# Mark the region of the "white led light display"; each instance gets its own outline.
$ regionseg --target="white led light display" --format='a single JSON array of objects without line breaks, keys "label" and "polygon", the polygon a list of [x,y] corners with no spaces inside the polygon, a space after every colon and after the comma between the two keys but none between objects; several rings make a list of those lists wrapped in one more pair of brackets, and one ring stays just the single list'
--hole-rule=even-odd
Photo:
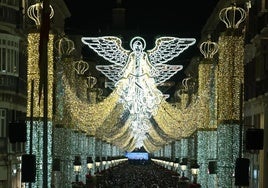
[{"label": "white led light display", "polygon": [[[30,128],[31,124],[30,121],[27,121],[27,132],[26,153],[28,154],[32,154],[36,156],[36,173],[35,180],[37,180],[33,183],[31,183],[31,187],[33,188],[37,188],[42,187],[43,183],[43,154],[43,143],[44,129],[44,125],[43,121],[33,121],[32,138],[32,143],[30,143]],[[48,131],[48,143],[47,147],[48,155],[47,153],[48,159],[47,158],[48,165],[48,171],[47,180],[50,186],[52,178],[51,176],[52,168],[52,139],[52,122],[48,121],[47,127]],[[26,188],[30,187],[28,182],[25,186]],[[30,153],[30,147],[32,147],[32,153]]]},{"label": "white led light display", "polygon": [[133,117],[133,121],[131,124],[132,133],[136,140],[137,146],[140,146],[145,138],[150,126],[148,123],[151,116],[157,113],[157,108],[161,101],[165,99],[164,95],[156,87],[166,81],[183,68],[183,65],[167,65],[166,63],[176,57],[190,46],[194,44],[196,40],[192,38],[161,37],[156,40],[154,49],[145,51],[146,43],[144,39],[138,36],[133,38],[130,42],[130,46],[131,50],[127,50],[122,47],[122,42],[120,38],[112,36],[106,36],[104,37],[82,37],[82,42],[95,51],[100,56],[112,63],[112,65],[98,65],[95,67],[114,83],[116,90],[120,97],[120,102],[123,103],[124,108],[128,110]]}]

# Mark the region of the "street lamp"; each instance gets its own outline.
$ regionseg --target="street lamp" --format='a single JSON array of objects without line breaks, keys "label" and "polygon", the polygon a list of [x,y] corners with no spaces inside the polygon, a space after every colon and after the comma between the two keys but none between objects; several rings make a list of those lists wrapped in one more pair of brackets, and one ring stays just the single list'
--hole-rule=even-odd
[{"label": "street lamp", "polygon": [[178,172],[177,171],[179,166],[179,158],[176,158],[174,162],[174,171]]},{"label": "street lamp", "polygon": [[181,169],[182,173],[182,177],[184,177],[184,172],[187,168],[187,164],[188,160],[187,158],[182,158],[182,162],[180,164]]},{"label": "street lamp", "polygon": [[106,164],[107,162],[105,157],[102,157],[102,170],[105,170],[106,168]]},{"label": "street lamp", "polygon": [[191,172],[193,176],[194,180],[193,178],[193,183],[196,184],[197,182],[197,177],[199,170],[199,165],[198,165],[196,160],[194,160],[193,162],[192,160],[191,168]]},{"label": "street lamp", "polygon": [[89,171],[89,174],[91,174],[91,170],[93,167],[93,162],[92,157],[87,157],[87,167]]},{"label": "street lamp", "polygon": [[80,156],[75,156],[75,159],[73,164],[74,166],[74,171],[76,174],[76,182],[80,181],[79,180],[79,173],[81,170],[81,161]]},{"label": "street lamp", "polygon": [[174,166],[174,162],[170,159],[169,158],[168,165],[169,169],[172,170]]},{"label": "street lamp", "polygon": [[107,160],[107,168],[110,168],[111,167],[112,161],[111,157],[108,157]]},{"label": "street lamp", "polygon": [[99,169],[101,162],[100,157],[96,157],[95,161],[95,165],[97,170],[96,170],[98,173]]}]

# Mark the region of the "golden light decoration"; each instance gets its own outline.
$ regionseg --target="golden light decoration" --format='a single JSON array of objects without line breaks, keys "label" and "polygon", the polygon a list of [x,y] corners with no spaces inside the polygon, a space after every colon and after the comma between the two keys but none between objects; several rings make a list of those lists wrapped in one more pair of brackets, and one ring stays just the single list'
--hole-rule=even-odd
[{"label": "golden light decoration", "polygon": [[75,61],[74,64],[74,69],[78,75],[82,75],[89,69],[89,65],[86,61],[80,60],[79,61]]},{"label": "golden light decoration", "polygon": [[[115,111],[113,110],[117,109],[119,97],[115,91],[102,103],[97,103],[93,105],[90,105],[81,101],[76,95],[76,87],[68,84],[74,81],[68,80],[75,77],[63,77],[66,95],[65,94],[66,99],[65,103],[70,115],[73,119],[69,122],[74,126],[79,124],[79,129],[86,131],[89,134],[102,139],[119,147],[128,148],[135,147],[131,144],[135,143],[129,129],[131,123],[127,120],[124,126],[120,125],[119,121],[123,110],[119,108]],[[199,98],[188,106],[182,109],[175,108],[170,104],[164,101],[159,105],[159,113],[154,118],[159,127],[170,140],[176,140],[190,136],[197,129],[197,125],[200,119],[204,118],[204,114],[200,107],[201,100],[207,100],[206,94],[201,92]],[[155,143],[151,143],[149,140],[145,141],[147,149],[152,151],[160,147],[153,144],[165,144],[167,140],[163,140],[154,129],[150,129],[149,133],[154,139]],[[112,134],[116,129],[117,131],[115,135]],[[126,145],[126,141],[131,143],[127,144]],[[118,126],[122,126],[118,130]]]},{"label": "golden light decoration", "polygon": [[206,42],[202,42],[199,48],[201,53],[203,54],[204,58],[212,59],[214,55],[218,52],[218,44],[216,42],[212,42],[211,39],[210,35],[209,34],[208,40]]},{"label": "golden light decoration", "polygon": [[166,140],[163,139],[155,129],[156,128],[151,128],[148,134],[149,136],[153,138],[156,143],[163,145],[166,143]]},{"label": "golden light decoration", "polygon": [[243,62],[244,52],[244,41],[242,36],[224,36],[224,35],[219,38],[219,58],[217,78],[217,84],[218,106],[218,117],[219,121],[232,120],[239,120],[240,116],[240,99],[241,95],[240,88],[243,82],[244,74],[244,66]]},{"label": "golden light decoration", "polygon": [[103,124],[103,126],[99,127],[98,128],[96,132],[96,137],[100,138],[108,142],[114,142],[112,141],[118,139],[121,137],[130,130],[127,129],[129,128],[125,122],[121,120],[123,118],[122,115],[124,113],[122,105],[118,104],[115,107],[106,119]]},{"label": "golden light decoration", "polygon": [[[112,143],[117,140],[118,140],[124,136],[125,134],[129,134],[130,133],[129,131],[129,127],[126,125],[121,128],[117,129],[116,133],[112,135],[110,133],[109,137],[105,135],[101,135],[101,138],[103,138],[103,140],[108,141],[106,142]],[[115,130],[118,127],[114,127]]]},{"label": "golden light decoration", "polygon": [[87,87],[91,89],[95,86],[97,82],[97,78],[92,76],[88,76],[87,79]]},{"label": "golden light decoration", "polygon": [[59,57],[61,57],[65,55],[69,55],[75,50],[74,43],[74,42],[65,36],[62,37],[55,41],[55,48],[58,52]]},{"label": "golden light decoration", "polygon": [[76,96],[76,92],[75,88],[71,87],[66,76],[63,76],[63,81],[65,89],[65,107],[68,111],[68,112],[72,119],[69,123],[71,124],[71,127],[75,127],[75,125],[79,125],[79,128],[93,136],[96,134],[96,129],[101,126],[103,125],[103,123],[109,115],[113,110],[116,105],[119,98],[115,91],[108,96],[110,97],[108,97],[101,102],[96,104],[89,104],[82,101]]},{"label": "golden light decoration", "polygon": [[[35,4],[30,6],[29,7],[27,10],[27,14],[31,20],[32,19],[34,21],[37,27],[40,27],[41,23],[41,16],[43,8],[43,2],[39,2]],[[51,5],[49,6],[50,8],[50,20],[54,15],[54,11]]]},{"label": "golden light decoration", "polygon": [[[39,64],[39,50],[38,52],[39,46],[40,34],[38,33],[30,33],[28,36],[28,58],[27,81],[27,90],[28,94],[27,103],[27,117],[31,117],[31,115],[35,118],[43,117],[44,116],[43,112],[44,104],[44,96],[43,92],[40,99],[39,94],[40,75]],[[52,119],[52,115],[53,109],[52,111],[53,103],[53,78],[54,80],[53,71],[53,45],[54,35],[50,34],[49,36],[48,47],[48,87],[48,94],[47,92],[48,100],[48,107],[47,111],[48,111],[47,117],[51,119]],[[31,114],[31,103],[33,106],[33,114]],[[31,95],[33,91],[33,101],[31,101]],[[34,81],[34,88],[32,88],[32,81]]]},{"label": "golden light decoration", "polygon": [[[214,98],[210,97],[212,93],[211,94],[211,89],[215,89],[216,88],[211,88],[212,79],[214,79],[213,73],[214,74],[216,73],[214,72],[213,71],[213,67],[214,65],[210,63],[200,63],[198,67],[198,90],[199,96],[202,95],[202,92],[207,94],[207,100],[201,100],[200,105],[200,111],[202,111],[203,115],[204,118],[199,120],[198,127],[201,128],[209,128],[210,125],[211,115],[210,111],[214,109],[210,109],[210,100],[214,100],[212,99]],[[217,101],[211,101],[215,103]]]},{"label": "golden light decoration", "polygon": [[[64,64],[62,77],[64,89],[64,109],[66,110],[66,114],[69,118],[65,126],[84,131],[88,134],[125,150],[132,151],[135,147],[135,138],[130,132],[131,122],[129,118],[122,120],[124,117],[125,110],[119,102],[119,97],[118,92],[116,89],[103,101],[92,104],[88,101],[86,101],[86,92],[87,80],[76,76],[76,71],[73,67],[73,60],[69,58],[64,58],[62,65]],[[214,70],[214,73],[217,69],[209,65],[200,65],[199,76],[201,80],[199,83],[200,91],[191,95],[191,96],[184,92],[181,99],[182,106],[179,108],[172,105],[165,101],[162,101],[159,105],[157,114],[152,116],[158,128],[151,126],[147,135],[153,139],[145,139],[143,144],[147,151],[153,151],[157,150],[167,143],[175,140],[179,140],[190,136],[198,129],[206,129],[211,123],[211,114],[216,112],[208,112],[208,105],[210,108],[210,95],[215,88],[210,88],[210,81],[217,78],[217,75],[211,75]],[[157,128],[162,131],[163,135],[159,134]],[[83,65],[79,69],[84,70]],[[188,85],[184,83],[185,87],[188,87]],[[201,120],[205,120],[201,124]]]},{"label": "golden light decoration", "polygon": [[239,7],[238,7],[234,4],[233,3],[230,7],[224,8],[220,11],[219,16],[220,20],[223,21],[227,28],[230,28],[237,29],[241,23],[245,20],[246,16],[246,11],[243,9]]},{"label": "golden light decoration", "polygon": [[179,65],[168,65],[166,63],[176,57],[190,46],[194,44],[196,40],[191,38],[160,37],[155,42],[155,47],[150,50],[145,50],[146,46],[146,42],[143,38],[138,36],[133,38],[130,42],[130,46],[131,50],[124,49],[121,45],[122,43],[120,38],[111,36],[104,36],[102,37],[82,37],[81,41],[97,53],[100,56],[109,61],[113,65],[100,65],[96,66],[96,69],[103,73],[107,78],[114,82],[117,89],[118,94],[120,98],[119,102],[123,103],[124,108],[130,112],[134,120],[130,126],[133,130],[132,134],[135,134],[134,138],[138,146],[142,146],[142,140],[145,136],[149,127],[146,121],[157,113],[157,108],[158,106],[164,98],[162,93],[157,87],[157,85],[163,83],[183,68]]},{"label": "golden light decoration", "polygon": [[162,147],[158,147],[154,145],[150,142],[147,140],[145,140],[144,143],[144,147],[146,150],[147,151],[150,153],[154,153],[153,152],[158,150]]}]

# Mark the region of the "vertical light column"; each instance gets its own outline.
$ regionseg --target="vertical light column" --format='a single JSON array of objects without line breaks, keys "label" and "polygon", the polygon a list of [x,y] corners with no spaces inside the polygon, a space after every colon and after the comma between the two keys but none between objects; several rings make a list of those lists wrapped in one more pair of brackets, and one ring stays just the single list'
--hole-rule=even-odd
[{"label": "vertical light column", "polygon": [[59,176],[61,177],[57,177],[59,182],[60,186],[64,187],[68,187],[71,183],[72,176],[73,172],[73,162],[72,147],[72,143],[71,134],[72,130],[59,126],[55,126],[53,130],[53,157],[56,158],[60,159],[60,171]]},{"label": "vertical light column", "polygon": [[54,123],[58,124],[63,124],[64,114],[64,90],[62,82],[63,70],[63,63],[60,61],[58,61],[56,67],[56,84],[55,105],[55,112]]},{"label": "vertical light column", "polygon": [[244,49],[243,45],[244,41],[242,36],[228,35],[224,33],[219,39],[219,58],[217,80],[218,109],[218,177],[219,187],[231,187],[233,182],[234,165],[239,153],[239,137],[240,115],[242,109],[240,109],[241,85],[243,82],[244,68],[243,63]]},{"label": "vertical light column", "polygon": [[187,158],[188,156],[188,139],[184,139],[186,138],[182,139],[181,140],[181,157],[183,158]]},{"label": "vertical light column", "polygon": [[198,183],[205,187],[216,187],[217,181],[217,175],[215,174],[208,174],[208,162],[211,160],[216,160],[217,156],[217,131],[215,130],[203,130],[205,131],[200,130],[197,134],[198,141],[197,158],[198,164],[200,165],[199,170],[198,179]]},{"label": "vertical light column", "polygon": [[[40,33],[29,33],[28,36],[28,48],[27,83],[27,90],[28,94],[27,103],[27,117],[29,121],[27,121],[28,136],[30,132],[30,119],[32,116],[33,124],[33,131],[32,146],[33,152],[32,154],[36,155],[36,182],[31,184],[32,188],[42,186],[43,182],[42,163],[43,165],[43,133],[44,123],[43,119],[44,115],[44,95],[43,90],[39,90],[40,84],[39,56],[39,47]],[[47,110],[47,114],[48,122],[47,120],[48,132],[48,144],[47,149],[48,161],[48,181],[49,185],[51,184],[52,160],[52,155],[51,151],[52,145],[52,118],[53,96],[53,46],[54,36],[50,34],[49,36],[48,49],[48,82],[47,89],[48,87],[47,100],[48,106]],[[30,139],[29,137],[26,146],[26,150],[29,154],[30,149],[30,145],[29,141]],[[34,84],[32,89],[32,80]],[[33,94],[33,102],[31,97]],[[33,107],[31,112],[31,106]],[[30,113],[33,112],[33,114]]]},{"label": "vertical light column", "polygon": [[239,124],[229,123],[223,124],[225,123],[221,123],[218,127],[217,133],[218,143],[218,158],[217,167],[218,183],[219,187],[227,187],[225,188],[232,186],[234,180],[233,173],[234,175],[235,163],[237,157],[238,159],[239,149]]},{"label": "vertical light column", "polygon": [[219,122],[226,121],[230,121],[234,120],[235,121],[239,120],[240,116],[240,100],[241,94],[240,89],[243,82],[244,74],[243,58],[244,54],[244,46],[243,48],[244,41],[242,36],[228,36],[224,35],[219,38],[219,50],[218,77],[217,85],[218,99],[218,118]]},{"label": "vertical light column", "polygon": [[[32,188],[42,187],[43,181],[43,170],[42,172],[43,158],[43,121],[34,121],[33,124],[33,134],[32,143],[33,141],[32,150],[32,154],[36,156],[36,182],[32,183],[31,184]],[[50,173],[49,172],[48,178],[48,182],[51,182],[52,162],[52,121],[48,122],[48,144],[49,142],[48,149],[48,169]],[[30,153],[30,123],[31,122],[27,121],[27,136],[26,149],[26,153]],[[30,184],[26,183],[26,187],[30,186],[28,185]]]},{"label": "vertical light column", "polygon": [[[216,97],[215,79],[217,67],[211,56],[211,59],[206,59],[200,63],[198,69],[199,73],[198,78],[199,83],[198,84],[198,92],[201,99],[200,104],[200,109],[203,114],[202,119],[198,122],[197,143],[197,160],[199,165],[200,165],[198,177],[198,183],[205,187],[215,187],[216,183],[216,175],[208,174],[208,164],[209,160],[216,160],[217,156],[217,133],[216,129],[217,125],[216,120],[216,114],[217,110]],[[215,48],[217,43],[214,43]],[[210,40],[207,44],[211,43]]]},{"label": "vertical light column", "polygon": [[175,147],[174,151],[175,149],[174,153],[175,152],[174,154],[176,155],[173,157],[181,159],[180,158],[182,157],[180,155],[181,151],[180,144],[180,140],[176,140],[175,143],[174,149]]},{"label": "vertical light column", "polygon": [[[185,138],[184,138],[182,139],[181,140],[181,150],[180,148],[181,153],[180,156],[181,154],[181,159],[183,158],[187,158],[187,159],[189,158],[188,153],[189,155],[189,149],[188,145],[189,143],[189,139]],[[187,169],[184,173],[185,176],[188,177],[189,177],[190,174],[188,172],[189,169]]]},{"label": "vertical light column", "polygon": [[217,69],[215,62],[214,62],[210,60],[207,60],[200,63],[198,69],[199,73],[198,74],[198,95],[199,95],[201,99],[200,104],[200,109],[198,110],[202,111],[202,117],[203,117],[198,123],[198,128],[201,129],[214,129],[217,127],[216,120],[216,116],[217,108],[216,99],[215,76],[215,72]]},{"label": "vertical light column", "polygon": [[198,69],[198,94],[201,99],[199,109],[201,112],[202,110],[203,118],[199,120],[198,124],[197,124],[199,129],[203,128],[204,129],[208,128],[210,117],[210,111],[209,104],[207,99],[209,98],[209,89],[210,91],[209,85],[211,78],[211,72],[212,64],[204,63],[203,62],[199,64]]},{"label": "vertical light column", "polygon": [[81,170],[81,174],[80,181],[84,182],[85,184],[86,182],[86,178],[85,174],[86,175],[88,171],[87,166],[87,150],[86,145],[87,139],[86,141],[86,136],[85,132],[79,132],[80,144],[81,161],[82,166]]},{"label": "vertical light column", "polygon": [[[43,92],[39,94],[39,90],[40,84],[39,86],[40,78],[40,72],[38,63],[39,61],[39,51],[38,53],[39,45],[39,33],[30,33],[28,36],[28,58],[27,81],[27,93],[29,97],[28,96],[27,103],[27,117],[31,116],[30,111],[31,113],[31,105],[33,102],[33,112],[32,116],[35,118],[40,118],[44,116],[43,113],[44,102],[43,98],[44,98]],[[48,119],[50,120],[52,119],[53,97],[53,78],[54,80],[53,71],[53,43],[54,37],[53,35],[49,35],[48,52]],[[33,91],[33,96],[34,100],[32,102],[30,96]],[[34,88],[31,88],[32,79],[34,82]]]},{"label": "vertical light column", "polygon": [[[71,172],[71,176],[69,176],[69,177],[71,181],[71,182],[75,182],[76,180],[76,173],[78,173],[74,171],[74,166],[73,164],[75,160],[76,155],[77,156],[79,156],[81,160],[80,144],[79,139],[80,141],[79,135],[79,131],[77,130],[72,130],[71,133],[70,137],[71,143],[71,157],[70,159],[71,163],[70,167],[71,171],[69,172]],[[78,175],[78,179],[80,180],[80,172]]]},{"label": "vertical light column", "polygon": [[62,37],[55,41],[55,49],[56,49],[58,53],[56,59],[58,60],[55,64],[55,81],[56,85],[55,90],[55,97],[54,106],[55,104],[54,115],[53,120],[54,124],[61,124],[65,125],[65,127],[69,127],[71,126],[67,126],[71,121],[68,120],[69,115],[67,114],[65,104],[65,97],[63,79],[64,76],[68,77],[71,83],[75,83],[75,77],[73,63],[73,58],[71,58],[71,53],[75,50],[74,46],[74,42],[66,37]]},{"label": "vertical light column", "polygon": [[[101,160],[102,155],[101,151],[102,149],[102,145],[101,140],[95,138],[95,160],[98,156]],[[100,170],[101,166],[97,167],[95,165],[96,169],[95,167],[95,172],[100,172]]]},{"label": "vertical light column", "polygon": [[[89,151],[89,156],[92,156],[93,162],[95,162],[96,153],[95,151],[95,147],[96,141],[95,137],[91,136],[88,137],[89,145],[89,149],[88,147]],[[91,171],[92,176],[96,171],[96,167],[94,164]]]}]

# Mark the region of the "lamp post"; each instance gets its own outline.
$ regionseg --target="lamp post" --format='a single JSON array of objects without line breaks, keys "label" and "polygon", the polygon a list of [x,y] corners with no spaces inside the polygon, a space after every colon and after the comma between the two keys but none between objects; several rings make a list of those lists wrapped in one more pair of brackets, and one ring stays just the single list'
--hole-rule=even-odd
[{"label": "lamp post", "polygon": [[194,160],[191,165],[191,171],[193,178],[193,183],[196,184],[197,184],[197,177],[199,170],[199,165],[198,165],[196,160]]},{"label": "lamp post", "polygon": [[93,167],[93,162],[92,157],[87,157],[87,167],[89,171],[90,176],[91,174],[91,170]]},{"label": "lamp post", "polygon": [[100,158],[101,157],[96,157],[95,162],[96,172],[99,172],[99,168],[101,163]]},{"label": "lamp post", "polygon": [[179,158],[176,158],[174,162],[174,171],[177,172],[179,167]]},{"label": "lamp post", "polygon": [[80,181],[79,180],[79,174],[81,170],[81,161],[80,156],[75,156],[75,159],[73,164],[74,166],[74,171],[76,174],[76,182]]},{"label": "lamp post", "polygon": [[182,178],[184,178],[184,173],[187,168],[187,164],[188,160],[187,158],[182,158],[182,162],[180,164],[181,169],[182,173]]},{"label": "lamp post", "polygon": [[170,159],[168,163],[169,169],[172,170],[173,170],[174,164],[174,162]]},{"label": "lamp post", "polygon": [[102,170],[105,170],[106,168],[106,164],[107,162],[105,157],[102,157]]},{"label": "lamp post", "polygon": [[107,169],[110,168],[112,163],[111,162],[112,158],[111,160],[111,157],[108,157],[107,160]]}]

